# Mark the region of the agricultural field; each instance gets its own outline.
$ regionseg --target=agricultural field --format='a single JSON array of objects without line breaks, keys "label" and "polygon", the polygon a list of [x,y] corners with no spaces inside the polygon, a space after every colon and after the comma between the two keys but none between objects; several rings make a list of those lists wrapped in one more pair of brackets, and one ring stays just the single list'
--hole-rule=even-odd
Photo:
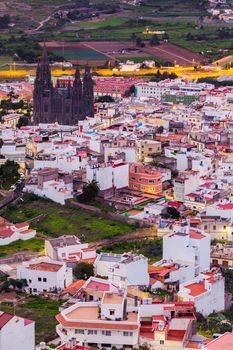
[{"label": "agricultural field", "polygon": [[133,230],[134,226],[124,223],[103,218],[93,213],[88,212],[72,206],[61,206],[48,200],[33,198],[15,206],[14,205],[10,205],[6,208],[0,211],[0,215],[12,222],[21,222],[34,219],[31,226],[37,230],[37,232],[49,237],[57,237],[66,234],[77,235],[82,241],[93,242],[123,234]]},{"label": "agricultural field", "polygon": [[9,303],[0,303],[1,311],[16,314],[19,316],[36,321],[35,329],[36,337],[36,344],[37,344],[43,341],[48,341],[53,339],[57,337],[55,330],[57,323],[55,317],[59,312],[59,308],[62,302],[46,299],[42,299],[38,297],[29,297],[25,303],[19,303],[13,307],[13,304]]},{"label": "agricultural field", "polygon": [[0,247],[0,258],[6,256],[6,255],[15,254],[19,252],[26,252],[26,251],[35,253],[42,253],[44,249],[44,240],[40,238],[36,237],[25,241],[19,240],[8,245]]}]

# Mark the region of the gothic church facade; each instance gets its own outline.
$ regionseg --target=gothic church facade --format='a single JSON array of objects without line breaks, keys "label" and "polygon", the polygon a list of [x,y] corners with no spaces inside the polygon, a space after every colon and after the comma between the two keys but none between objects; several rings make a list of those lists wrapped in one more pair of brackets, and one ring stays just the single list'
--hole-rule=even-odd
[{"label": "gothic church facade", "polygon": [[51,71],[47,54],[45,47],[44,48],[42,58],[38,64],[34,86],[33,99],[33,118],[34,124],[45,123],[52,123],[56,122],[65,125],[73,125],[77,124],[79,120],[83,120],[87,117],[94,117],[94,85],[89,66],[86,66],[83,79],[81,79],[79,68],[76,69],[73,85],[72,86],[70,81],[66,87],[53,86],[51,75]]}]

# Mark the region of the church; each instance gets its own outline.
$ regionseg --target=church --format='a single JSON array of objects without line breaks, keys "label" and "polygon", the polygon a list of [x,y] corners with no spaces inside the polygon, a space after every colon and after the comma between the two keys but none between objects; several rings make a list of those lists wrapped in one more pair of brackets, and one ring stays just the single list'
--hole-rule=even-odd
[{"label": "church", "polygon": [[53,86],[49,61],[45,46],[44,48],[42,58],[38,64],[34,86],[33,99],[33,118],[34,124],[45,123],[52,123],[56,122],[65,125],[74,125],[78,123],[78,121],[83,120],[87,117],[94,117],[94,84],[89,66],[86,66],[83,79],[81,79],[79,70],[77,67],[73,83],[72,85],[70,81],[66,87],[60,87],[59,84]]}]

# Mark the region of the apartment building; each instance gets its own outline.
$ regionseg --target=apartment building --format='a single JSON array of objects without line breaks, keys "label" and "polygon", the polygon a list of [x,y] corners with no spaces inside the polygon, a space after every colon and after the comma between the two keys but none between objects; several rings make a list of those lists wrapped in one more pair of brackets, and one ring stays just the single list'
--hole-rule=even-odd
[{"label": "apartment building", "polygon": [[129,170],[129,188],[132,190],[155,195],[159,195],[162,194],[162,176],[161,172],[150,167],[145,166],[139,163],[135,163],[130,165]]}]

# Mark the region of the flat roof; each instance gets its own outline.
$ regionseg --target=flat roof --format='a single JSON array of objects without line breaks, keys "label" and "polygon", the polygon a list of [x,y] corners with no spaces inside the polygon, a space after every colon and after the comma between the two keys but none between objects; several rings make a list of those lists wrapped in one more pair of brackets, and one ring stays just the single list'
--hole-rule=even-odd
[{"label": "flat roof", "polygon": [[122,303],[124,299],[125,298],[121,295],[114,293],[105,293],[102,303],[105,304],[122,304]]},{"label": "flat roof", "polygon": [[120,262],[121,260],[121,256],[111,255],[101,255],[100,260],[100,261],[113,262]]}]

